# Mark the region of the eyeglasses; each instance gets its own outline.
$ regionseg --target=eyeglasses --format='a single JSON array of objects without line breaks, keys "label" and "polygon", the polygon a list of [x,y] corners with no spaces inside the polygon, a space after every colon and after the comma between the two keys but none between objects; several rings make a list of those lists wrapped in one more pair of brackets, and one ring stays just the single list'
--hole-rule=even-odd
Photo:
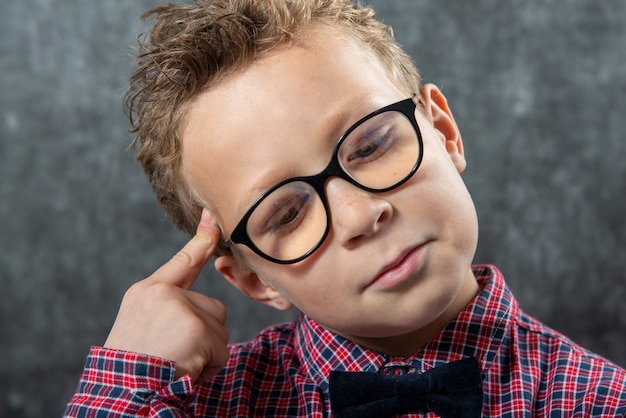
[{"label": "eyeglasses", "polygon": [[389,191],[403,184],[417,171],[423,157],[423,143],[421,133],[415,117],[416,104],[413,99],[406,99],[377,110],[361,119],[353,125],[340,137],[327,167],[316,175],[286,179],[267,190],[248,210],[234,229],[230,238],[225,241],[229,248],[236,244],[243,244],[265,259],[281,264],[291,264],[303,260],[319,248],[328,235],[331,223],[330,211],[325,189],[327,179],[337,176],[366,191],[378,193]]}]

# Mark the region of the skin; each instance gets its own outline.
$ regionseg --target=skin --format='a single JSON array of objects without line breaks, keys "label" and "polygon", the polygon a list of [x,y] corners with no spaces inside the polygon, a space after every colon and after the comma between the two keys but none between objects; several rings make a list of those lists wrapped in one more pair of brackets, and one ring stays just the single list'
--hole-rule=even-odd
[{"label": "skin", "polygon": [[[177,375],[188,373],[196,380],[212,377],[227,360],[225,313],[221,303],[188,290],[214,250],[219,234],[214,223],[218,223],[226,238],[250,205],[269,187],[286,178],[317,173],[326,166],[338,137],[355,121],[378,108],[411,96],[394,85],[381,65],[361,45],[336,29],[313,30],[303,43],[274,51],[202,94],[189,104],[183,135],[183,160],[186,179],[209,210],[205,210],[197,234],[175,258],[129,291],[105,346],[150,354],[176,361]],[[244,246],[236,246],[243,263],[228,255],[215,260],[216,269],[241,291],[253,299],[282,310],[294,305],[329,329],[364,346],[391,355],[411,356],[460,312],[479,291],[470,267],[477,243],[478,228],[474,206],[460,175],[466,166],[460,134],[443,95],[434,85],[425,85],[416,115],[424,139],[424,160],[410,181],[386,193],[368,193],[339,178],[330,178],[325,185],[332,218],[331,233],[314,255],[294,265],[278,265],[261,258]]]}]

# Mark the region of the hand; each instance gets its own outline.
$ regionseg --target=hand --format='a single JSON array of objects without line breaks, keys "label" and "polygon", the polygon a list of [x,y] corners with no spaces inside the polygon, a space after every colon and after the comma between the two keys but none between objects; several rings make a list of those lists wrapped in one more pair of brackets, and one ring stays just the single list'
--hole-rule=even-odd
[{"label": "hand", "polygon": [[222,303],[199,293],[189,290],[216,248],[220,234],[219,230],[213,225],[210,213],[204,210],[195,236],[168,262],[149,277],[135,284],[126,292],[116,319],[104,347],[152,355],[176,362],[176,378],[189,374],[196,381],[208,380],[223,368],[229,357],[227,345],[228,333],[225,327],[226,309]]}]

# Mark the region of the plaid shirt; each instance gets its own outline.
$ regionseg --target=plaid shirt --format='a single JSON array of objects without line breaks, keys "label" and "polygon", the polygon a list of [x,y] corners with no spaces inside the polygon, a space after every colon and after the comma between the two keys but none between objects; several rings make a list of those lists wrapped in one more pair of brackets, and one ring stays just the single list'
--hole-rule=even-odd
[{"label": "plaid shirt", "polygon": [[294,322],[275,326],[262,331],[253,342],[232,345],[230,361],[222,372],[209,382],[194,386],[188,375],[174,381],[174,363],[145,355],[95,347],[91,349],[77,392],[68,406],[65,415],[74,417],[135,416],[180,417],[188,416],[227,417],[276,416],[327,417],[331,415],[328,391],[328,377],[331,370],[395,373],[421,373],[435,366],[467,357],[476,357],[482,371],[484,392],[483,415],[497,417],[555,417],[626,416],[626,371],[581,347],[522,312],[499,271],[494,266],[475,266],[474,271],[482,290],[460,315],[411,358],[392,357],[368,350],[332,333],[304,315]]}]

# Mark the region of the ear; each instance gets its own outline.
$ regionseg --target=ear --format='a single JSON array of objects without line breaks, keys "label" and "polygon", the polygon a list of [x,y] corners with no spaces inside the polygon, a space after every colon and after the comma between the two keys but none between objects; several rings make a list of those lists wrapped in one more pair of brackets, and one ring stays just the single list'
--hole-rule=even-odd
[{"label": "ear", "polygon": [[220,273],[234,286],[247,296],[254,300],[283,311],[291,308],[293,304],[277,290],[271,286],[264,280],[248,268],[240,265],[233,256],[220,256],[215,261],[215,268]]},{"label": "ear", "polygon": [[463,145],[459,129],[449,108],[446,99],[439,89],[434,84],[427,84],[422,87],[420,100],[426,116],[430,121],[440,136],[449,155],[459,173],[463,172],[466,166]]}]

